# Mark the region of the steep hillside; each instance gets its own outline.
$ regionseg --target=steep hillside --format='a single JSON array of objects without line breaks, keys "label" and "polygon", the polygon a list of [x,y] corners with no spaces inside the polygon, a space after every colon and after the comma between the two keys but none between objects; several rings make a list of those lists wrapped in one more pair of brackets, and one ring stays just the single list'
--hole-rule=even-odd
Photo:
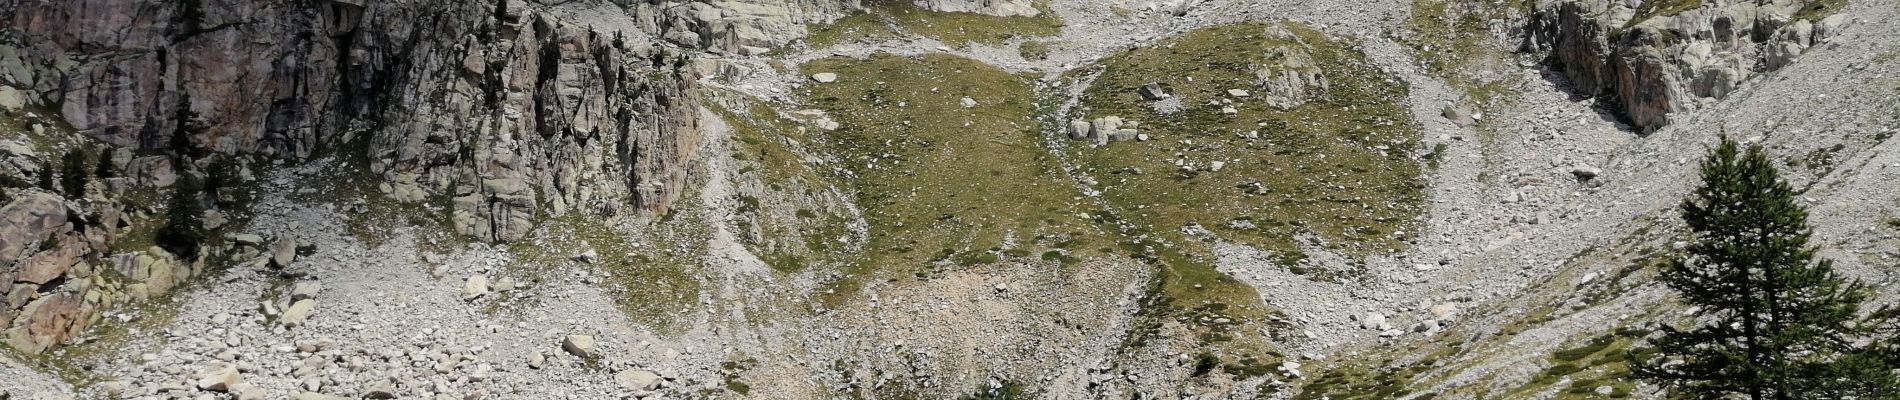
[{"label": "steep hillside", "polygon": [[1889,185],[1900,169],[1900,4],[1891,0],[1663,1],[1546,0],[1202,1],[987,0],[443,1],[0,0],[0,394],[0,398],[298,398],[1217,399],[1666,398],[1656,387],[1629,378],[1629,364],[1658,324],[1691,318],[1654,275],[1685,237],[1674,208],[1695,183],[1696,159],[1721,134],[1765,145],[1810,208],[1821,256],[1876,288],[1881,305],[1900,300],[1900,194]]}]

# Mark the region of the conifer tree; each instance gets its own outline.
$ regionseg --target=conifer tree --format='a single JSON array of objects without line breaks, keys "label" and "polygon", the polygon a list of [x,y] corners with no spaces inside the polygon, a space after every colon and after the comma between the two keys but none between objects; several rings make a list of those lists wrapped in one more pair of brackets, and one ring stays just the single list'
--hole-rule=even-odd
[{"label": "conifer tree", "polygon": [[61,173],[61,188],[68,198],[85,198],[85,187],[88,181],[87,155],[92,151],[88,149],[69,151],[63,157],[63,169]]},{"label": "conifer tree", "polygon": [[1796,191],[1783,181],[1759,145],[1743,150],[1726,136],[1701,165],[1702,186],[1680,204],[1680,212],[1693,237],[1684,254],[1664,266],[1659,279],[1680,294],[1682,301],[1699,309],[1698,320],[1685,329],[1664,325],[1660,337],[1652,341],[1659,355],[1637,365],[1634,372],[1688,398],[1806,399],[1813,398],[1890,398],[1893,379],[1895,366],[1870,338],[1877,332],[1860,317],[1859,305],[1870,297],[1870,288],[1834,273],[1830,260],[1816,258],[1805,208],[1796,202]]},{"label": "conifer tree", "polygon": [[188,260],[196,258],[198,248],[207,236],[202,217],[204,210],[202,202],[203,184],[199,178],[190,173],[181,173],[172,186],[172,192],[167,205],[167,222],[160,229],[156,236],[159,245],[173,254]]}]

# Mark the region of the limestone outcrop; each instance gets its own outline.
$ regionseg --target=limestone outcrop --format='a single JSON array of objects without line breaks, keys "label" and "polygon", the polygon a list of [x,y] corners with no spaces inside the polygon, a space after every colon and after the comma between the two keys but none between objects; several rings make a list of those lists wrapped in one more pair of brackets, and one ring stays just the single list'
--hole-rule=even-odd
[{"label": "limestone outcrop", "polygon": [[1808,48],[1830,41],[1848,19],[1839,14],[1823,17],[1801,15],[1808,2],[1792,0],[1705,3],[1700,7],[1669,15],[1642,16],[1639,2],[1596,0],[1543,1],[1530,17],[1524,41],[1524,51],[1548,54],[1550,63],[1568,79],[1577,93],[1613,100],[1632,124],[1648,131],[1669,124],[1669,114],[1696,108],[1702,101],[1725,98],[1750,77],[1783,68]]},{"label": "limestone outcrop", "polygon": [[[82,134],[119,146],[140,149],[167,148],[173,135],[184,132],[193,145],[219,152],[298,158],[334,156],[341,160],[367,160],[363,166],[384,177],[388,194],[400,201],[440,201],[450,209],[458,232],[489,240],[519,239],[539,218],[576,211],[590,213],[661,212],[680,195],[697,145],[692,71],[678,68],[688,56],[656,45],[639,30],[605,30],[559,17],[550,7],[614,7],[610,5],[542,5],[513,0],[495,2],[229,1],[83,0],[74,2],[19,0],[0,5],[12,11],[0,50],[0,83],[21,89],[26,103],[58,107],[59,116]],[[799,29],[795,20],[774,19],[771,6],[722,3],[726,11],[693,11],[693,18],[715,14],[729,26],[705,28],[704,44],[716,48],[775,44],[790,39],[778,28]]]}]

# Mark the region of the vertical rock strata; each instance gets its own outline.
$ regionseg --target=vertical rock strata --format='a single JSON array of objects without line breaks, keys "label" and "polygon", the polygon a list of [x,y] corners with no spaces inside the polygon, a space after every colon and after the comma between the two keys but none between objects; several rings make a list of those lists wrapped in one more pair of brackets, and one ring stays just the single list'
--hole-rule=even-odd
[{"label": "vertical rock strata", "polygon": [[189,0],[0,1],[10,25],[0,49],[0,81],[27,91],[33,103],[52,107],[79,132],[118,145],[145,149],[166,147],[184,119],[198,126],[193,143],[220,152],[255,153],[294,158],[335,155],[347,161],[367,158],[366,167],[385,178],[391,196],[402,201],[449,200],[458,232],[490,240],[519,239],[541,217],[569,213],[660,212],[680,196],[697,143],[693,83],[677,52],[653,45],[640,31],[606,31],[564,20],[521,0],[490,2],[428,1],[417,2]]},{"label": "vertical rock strata", "polygon": [[1805,50],[1833,39],[1847,19],[1839,14],[1823,17],[1801,13],[1808,2],[1792,0],[1717,2],[1669,15],[1643,15],[1657,6],[1633,2],[1598,0],[1545,1],[1531,14],[1524,46],[1528,52],[1547,53],[1552,64],[1569,79],[1577,93],[1611,99],[1632,124],[1647,131],[1669,124],[1669,114],[1696,108],[1699,102],[1724,98],[1753,75],[1774,71],[1791,63]]}]

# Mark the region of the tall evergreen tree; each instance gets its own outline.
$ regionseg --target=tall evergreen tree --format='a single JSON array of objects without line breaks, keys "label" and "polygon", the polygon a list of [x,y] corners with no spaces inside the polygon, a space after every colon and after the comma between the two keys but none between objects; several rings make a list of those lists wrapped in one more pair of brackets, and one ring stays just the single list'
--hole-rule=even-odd
[{"label": "tall evergreen tree", "polygon": [[1635,367],[1635,373],[1690,398],[1806,399],[1811,398],[1889,398],[1892,387],[1880,388],[1881,382],[1893,382],[1895,365],[1867,343],[1874,330],[1859,317],[1859,305],[1870,297],[1870,289],[1856,280],[1851,282],[1834,272],[1830,260],[1816,258],[1805,208],[1795,201],[1796,191],[1783,181],[1759,145],[1744,150],[1726,136],[1701,165],[1702,186],[1680,204],[1681,215],[1694,237],[1683,255],[1664,266],[1659,279],[1680,294],[1683,301],[1700,309],[1698,321],[1688,328],[1663,327],[1661,336],[1653,342],[1660,355]]},{"label": "tall evergreen tree", "polygon": [[89,147],[67,152],[63,157],[63,168],[61,174],[61,187],[68,198],[83,198],[85,194],[85,187],[90,177],[87,165],[87,157],[92,151]]},{"label": "tall evergreen tree", "polygon": [[157,233],[156,238],[159,245],[173,254],[188,260],[196,259],[198,248],[207,235],[202,216],[204,209],[202,202],[203,196],[203,182],[192,173],[180,173],[172,188],[172,192],[168,202],[166,223]]}]

